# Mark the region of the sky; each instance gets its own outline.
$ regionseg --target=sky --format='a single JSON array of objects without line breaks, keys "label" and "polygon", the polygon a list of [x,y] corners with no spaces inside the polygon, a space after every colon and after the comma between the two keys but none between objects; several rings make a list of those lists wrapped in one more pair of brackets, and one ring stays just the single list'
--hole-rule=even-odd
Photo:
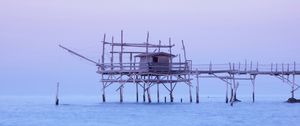
[{"label": "sky", "polygon": [[[56,82],[61,82],[61,94],[68,94],[99,95],[101,87],[95,65],[68,53],[57,46],[61,44],[97,61],[101,54],[101,42],[104,32],[109,38],[114,36],[116,41],[120,41],[120,30],[124,30],[124,38],[126,42],[145,42],[148,30],[150,33],[150,42],[157,43],[159,39],[166,44],[169,37],[176,46],[174,51],[182,54],[181,40],[185,41],[188,59],[192,59],[194,64],[220,63],[252,61],[263,64],[300,62],[299,48],[300,36],[300,1],[296,0],[202,0],[95,0],[76,0],[53,0],[49,1],[43,0],[0,0],[0,7],[0,82],[0,95],[54,95]],[[257,94],[283,94],[289,96],[289,87],[274,77],[264,76],[257,78]],[[214,79],[202,79],[200,92],[204,94],[224,94],[224,85],[222,81]],[[240,94],[250,95],[251,89],[250,82],[241,82],[245,83],[241,88]],[[182,86],[175,90],[184,94],[186,87]],[[117,95],[112,86],[111,93]]]}]

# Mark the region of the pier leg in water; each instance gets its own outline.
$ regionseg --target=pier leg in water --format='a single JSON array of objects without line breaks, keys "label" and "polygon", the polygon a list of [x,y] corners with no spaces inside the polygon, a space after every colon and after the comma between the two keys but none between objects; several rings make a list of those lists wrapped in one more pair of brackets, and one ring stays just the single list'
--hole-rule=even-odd
[{"label": "pier leg in water", "polygon": [[165,96],[164,98],[164,103],[168,102],[167,101],[167,98]]},{"label": "pier leg in water", "polygon": [[255,100],[255,80],[256,76],[254,74],[252,80],[251,78],[253,92],[252,93],[252,101],[254,104]]},{"label": "pier leg in water", "polygon": [[172,76],[170,76],[170,101],[172,104],[173,100],[173,89]]},{"label": "pier leg in water", "polygon": [[143,85],[143,102],[147,101],[146,100],[145,91],[145,82]]},{"label": "pier leg in water", "polygon": [[230,105],[233,106],[233,85],[232,87],[233,82],[230,86],[231,90],[230,99]]},{"label": "pier leg in water", "polygon": [[189,89],[190,99],[190,103],[192,103],[192,94],[191,89],[191,85],[189,85]]},{"label": "pier leg in water", "polygon": [[137,77],[136,75],[133,79],[134,79],[133,82],[134,80],[134,84],[136,84],[136,101],[138,104],[139,100],[138,87],[138,83],[135,82],[137,81],[135,81]]},{"label": "pier leg in water", "polygon": [[151,103],[151,99],[150,90],[150,86],[151,86],[149,82],[150,78],[151,79],[149,75],[148,76],[147,89],[148,102]]},{"label": "pier leg in water", "polygon": [[138,89],[138,84],[136,82],[136,102],[139,102],[139,98]]},{"label": "pier leg in water", "polygon": [[237,102],[241,102],[241,100],[237,99],[237,90],[239,86],[239,82],[237,82],[237,83],[234,90],[234,100],[232,101]]},{"label": "pier leg in water", "polygon": [[233,100],[233,89],[231,87],[231,91],[230,102],[234,101]]},{"label": "pier leg in water", "polygon": [[198,105],[199,101],[199,79],[198,68],[197,70],[197,76],[196,74],[197,80],[196,93],[196,102]]},{"label": "pier leg in water", "polygon": [[102,102],[106,102],[105,93],[105,87],[106,89],[104,82],[102,81],[103,86],[102,89]]},{"label": "pier leg in water", "polygon": [[171,82],[170,85],[170,102],[173,102],[173,86]]},{"label": "pier leg in water", "polygon": [[157,102],[159,103],[160,102],[159,91],[159,83],[157,83]]},{"label": "pier leg in water", "polygon": [[226,97],[225,102],[228,103],[228,81],[226,84]]},{"label": "pier leg in water", "polygon": [[148,102],[151,103],[152,102],[151,99],[150,90],[149,92],[150,88],[149,90],[150,87],[148,87],[147,92],[148,98]]},{"label": "pier leg in water", "polygon": [[59,100],[58,96],[59,90],[59,83],[57,83],[57,87],[56,96],[55,105],[58,106],[59,104]]},{"label": "pier leg in water", "polygon": [[147,84],[148,85],[147,90],[148,102],[149,103],[151,103],[151,99],[150,90],[150,86],[151,85]]},{"label": "pier leg in water", "polygon": [[123,103],[123,87],[124,86],[120,87],[119,91],[120,89],[120,103]]},{"label": "pier leg in water", "polygon": [[170,93],[170,102],[173,102],[173,94],[171,90]]}]

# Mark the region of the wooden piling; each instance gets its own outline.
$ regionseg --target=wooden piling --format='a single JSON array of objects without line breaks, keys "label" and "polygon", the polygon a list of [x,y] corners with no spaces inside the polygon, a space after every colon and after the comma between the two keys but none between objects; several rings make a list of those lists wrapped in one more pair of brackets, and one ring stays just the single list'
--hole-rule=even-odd
[{"label": "wooden piling", "polygon": [[225,81],[227,81],[226,84],[226,94],[225,103],[228,103],[228,79]]},{"label": "wooden piling", "polygon": [[191,85],[189,85],[189,91],[190,99],[190,103],[192,103],[193,102],[192,97]]},{"label": "wooden piling", "polygon": [[148,103],[149,103],[153,102],[151,100],[150,89],[150,85],[149,80],[151,79],[149,74],[148,76],[147,89]]},{"label": "wooden piling", "polygon": [[59,93],[59,83],[57,83],[56,97],[55,104],[57,107],[59,104],[59,97],[58,99],[59,95],[58,97]]},{"label": "wooden piling", "polygon": [[169,82],[170,80],[170,95],[169,93],[170,97],[170,102],[173,102],[173,89],[172,76],[170,76],[169,80],[170,78]]},{"label": "wooden piling", "polygon": [[[101,64],[102,62],[101,70],[104,70],[105,56],[104,58],[105,52],[105,48],[106,34],[104,34],[102,44],[102,59]],[[106,102],[105,93],[105,89],[106,87],[104,82],[102,80],[101,83],[102,81],[102,102]],[[101,80],[105,79],[104,78],[104,76],[102,73],[101,78]],[[113,42],[113,37],[112,40]]]},{"label": "wooden piling", "polygon": [[198,105],[199,101],[199,74],[198,69],[196,69],[197,73],[196,71],[197,75],[196,76],[197,80],[196,93],[196,102]]},{"label": "wooden piling", "polygon": [[291,93],[292,97],[290,97],[294,99],[295,98],[294,94],[295,88],[295,74],[296,68],[296,64],[294,61],[294,69],[293,73],[292,77],[293,75],[292,85],[292,89]]},{"label": "wooden piling", "polygon": [[123,40],[124,42],[123,37],[123,30],[121,30],[121,44],[120,49],[121,47],[120,51],[121,50],[119,59],[120,61],[119,60],[120,64],[120,70],[123,70],[123,53],[124,47],[123,49],[124,44]]},{"label": "wooden piling", "polygon": [[123,103],[123,86],[124,82],[123,81],[122,76],[121,74],[120,85],[119,91],[120,97],[120,103]]},{"label": "wooden piling", "polygon": [[111,56],[111,70],[115,69],[114,68],[114,37],[112,37],[112,38],[111,42],[112,40],[111,51],[112,51]]},{"label": "wooden piling", "polygon": [[106,88],[105,84],[102,80],[102,86],[103,84],[102,91],[102,102],[106,102],[105,92],[105,88]]},{"label": "wooden piling", "polygon": [[146,102],[146,98],[145,91],[146,90],[145,87],[146,86],[144,82],[143,85],[143,102]]},{"label": "wooden piling", "polygon": [[147,90],[148,102],[149,103],[153,102],[151,100],[150,90],[150,86],[148,86]]},{"label": "wooden piling", "polygon": [[[156,86],[157,84],[157,103],[161,102],[160,101],[159,86],[159,82],[157,82]],[[159,76],[157,76],[157,77],[159,81]]]},{"label": "wooden piling", "polygon": [[104,64],[105,62],[104,63],[105,57],[104,58],[105,49],[105,43],[106,39],[105,41],[106,37],[106,35],[105,33],[103,38],[102,45],[102,65],[101,70],[104,70]]},{"label": "wooden piling", "polygon": [[119,91],[120,89],[120,103],[123,103],[123,87],[124,86],[120,87]]},{"label": "wooden piling", "polygon": [[252,90],[252,101],[254,104],[255,100],[255,80],[256,76],[254,74],[252,78],[251,79],[253,92]]},{"label": "wooden piling", "polygon": [[136,101],[138,104],[139,100],[139,96],[138,87],[138,83],[136,83],[137,76],[136,74],[133,78],[133,81],[136,86]]},{"label": "wooden piling", "polygon": [[106,83],[103,81],[104,77],[103,73],[101,76],[102,90],[102,102],[106,102],[105,91],[106,87]]}]

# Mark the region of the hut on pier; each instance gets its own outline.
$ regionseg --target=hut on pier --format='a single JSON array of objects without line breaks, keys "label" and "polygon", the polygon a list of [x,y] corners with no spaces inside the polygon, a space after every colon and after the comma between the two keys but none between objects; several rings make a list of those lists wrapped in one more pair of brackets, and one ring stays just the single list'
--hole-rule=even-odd
[{"label": "hut on pier", "polygon": [[167,72],[172,70],[171,59],[176,56],[174,55],[169,53],[161,52],[155,52],[151,53],[142,53],[135,56],[136,58],[137,56],[140,60],[139,65],[139,69],[144,71],[155,72]]}]

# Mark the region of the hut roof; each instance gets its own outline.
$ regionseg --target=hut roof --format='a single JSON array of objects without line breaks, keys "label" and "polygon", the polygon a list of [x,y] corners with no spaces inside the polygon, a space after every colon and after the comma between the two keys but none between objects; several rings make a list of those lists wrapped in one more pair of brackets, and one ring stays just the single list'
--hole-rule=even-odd
[{"label": "hut roof", "polygon": [[136,57],[143,57],[150,56],[148,57],[157,56],[162,56],[175,57],[175,55],[163,52],[153,52],[149,53],[142,53],[135,56]]}]

